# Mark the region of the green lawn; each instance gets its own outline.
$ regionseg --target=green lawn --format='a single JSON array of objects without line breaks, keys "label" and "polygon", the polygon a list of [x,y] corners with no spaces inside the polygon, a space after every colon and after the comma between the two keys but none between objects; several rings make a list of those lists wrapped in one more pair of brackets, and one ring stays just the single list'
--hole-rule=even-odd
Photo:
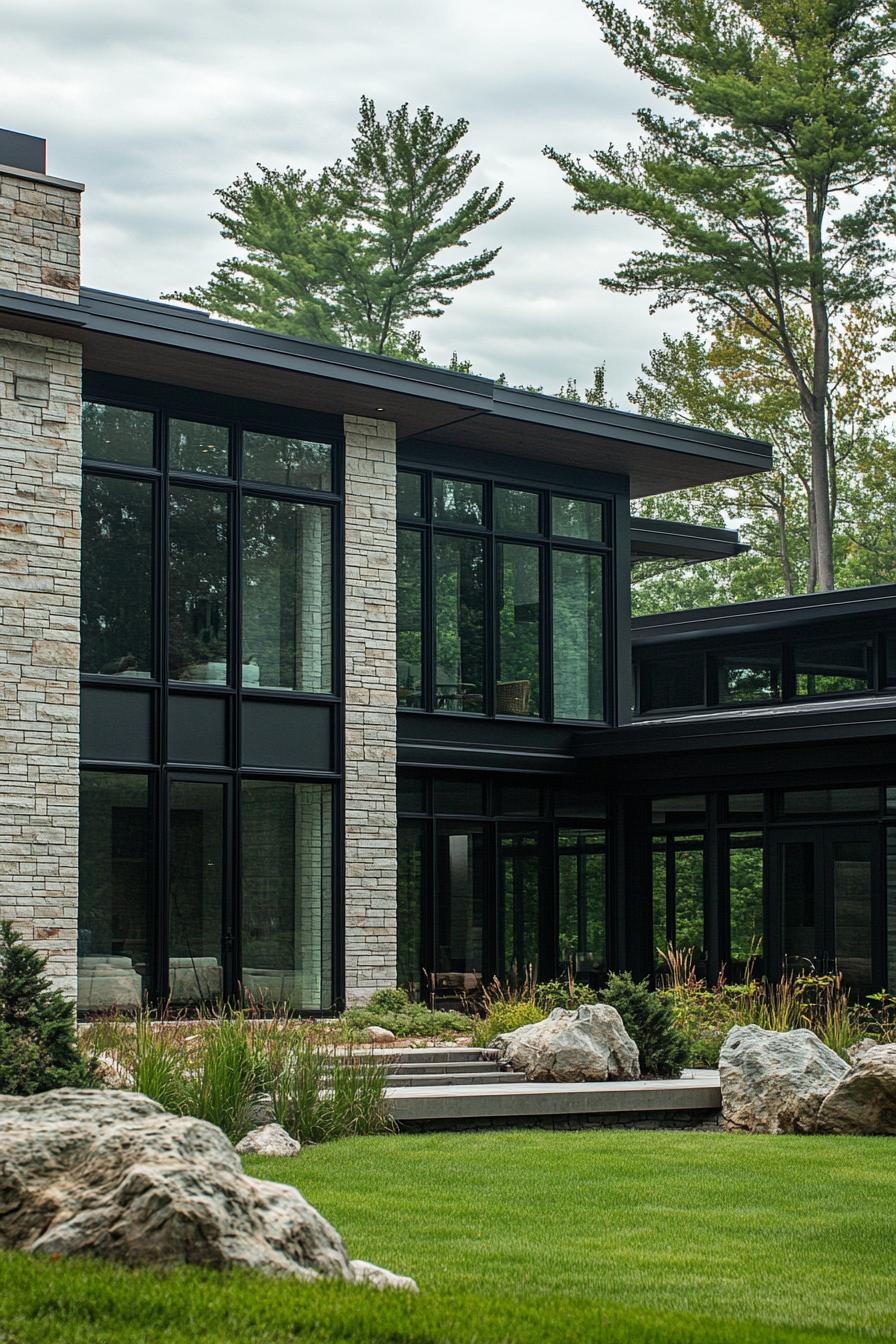
[{"label": "green lawn", "polygon": [[700,1133],[521,1131],[348,1140],[307,1150],[296,1160],[252,1159],[246,1166],[254,1174],[295,1184],[343,1233],[351,1254],[417,1277],[419,1297],[330,1284],[309,1286],[194,1270],[160,1275],[83,1262],[42,1263],[20,1255],[0,1257],[0,1341],[9,1344],[271,1344],[297,1340],[435,1344],[616,1344],[639,1340],[645,1344],[896,1339],[896,1146],[888,1139],[776,1138]]}]

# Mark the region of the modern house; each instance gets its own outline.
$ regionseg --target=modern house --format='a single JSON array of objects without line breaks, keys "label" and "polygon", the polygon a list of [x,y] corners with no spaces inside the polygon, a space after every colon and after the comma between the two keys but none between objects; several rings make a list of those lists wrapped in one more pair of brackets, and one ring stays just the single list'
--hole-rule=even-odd
[{"label": "modern house", "polygon": [[189,309],[80,287],[80,185],[46,175],[43,141],[0,132],[0,912],[49,954],[50,971],[85,1012],[168,1000],[178,1010],[226,995],[322,1013],[396,983],[452,1001],[532,963],[547,978],[573,958],[580,975],[600,976],[611,966],[649,975],[665,942],[693,948],[701,969],[836,965],[858,994],[896,981],[896,588],[876,588],[630,620],[631,562],[649,554],[708,561],[740,550],[736,534],[638,519],[637,498],[769,469],[767,444],[516,390],[491,381],[258,331]]}]

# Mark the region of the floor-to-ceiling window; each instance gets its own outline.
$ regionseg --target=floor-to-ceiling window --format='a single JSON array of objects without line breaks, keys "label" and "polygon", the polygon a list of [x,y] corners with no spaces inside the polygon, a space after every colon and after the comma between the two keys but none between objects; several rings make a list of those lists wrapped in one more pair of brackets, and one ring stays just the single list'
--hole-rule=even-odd
[{"label": "floor-to-ceiling window", "polygon": [[87,377],[84,410],[81,893],[79,921],[79,1006],[86,1011],[167,999],[175,1009],[190,1009],[240,995],[254,1002],[317,1011],[330,1009],[340,992],[334,969],[338,804],[339,643],[335,634],[341,466],[338,420],[122,380]]},{"label": "floor-to-ceiling window", "polygon": [[602,722],[608,718],[610,500],[544,488],[532,488],[409,468],[398,472],[398,523],[397,695],[399,708],[468,715],[578,722]]},{"label": "floor-to-ceiling window", "polygon": [[605,799],[583,788],[567,789],[550,782],[398,772],[398,984],[442,1002],[474,1000],[494,975],[506,986],[518,987],[528,979],[545,980],[565,971],[570,964],[581,979],[598,978],[607,971],[608,929]]}]

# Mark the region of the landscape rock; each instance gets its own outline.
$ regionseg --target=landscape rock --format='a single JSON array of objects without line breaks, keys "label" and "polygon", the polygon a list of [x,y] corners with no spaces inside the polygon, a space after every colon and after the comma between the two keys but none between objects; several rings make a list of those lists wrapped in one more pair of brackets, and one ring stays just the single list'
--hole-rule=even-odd
[{"label": "landscape rock", "polygon": [[545,1020],[524,1026],[495,1038],[490,1045],[498,1051],[499,1060],[519,1072],[524,1072],[530,1081],[585,1082],[613,1079],[636,1079],[640,1077],[638,1047],[628,1034],[616,1009],[606,1004],[587,1004],[572,1010],[555,1008]]},{"label": "landscape rock", "polygon": [[351,1260],[350,1266],[356,1281],[361,1282],[378,1289],[398,1289],[417,1293],[419,1289],[413,1278],[396,1274],[363,1260]]},{"label": "landscape rock", "polygon": [[276,1123],[266,1123],[250,1131],[235,1146],[235,1151],[240,1154],[253,1154],[278,1157],[289,1157],[298,1155],[301,1150],[301,1143],[292,1137],[283,1127]]},{"label": "landscape rock", "polygon": [[377,1044],[384,1044],[395,1041],[396,1037],[395,1033],[385,1028],[375,1025],[371,1025],[366,1028],[366,1035],[369,1040]]},{"label": "landscape rock", "polygon": [[240,1267],[272,1275],[312,1280],[322,1276],[366,1283],[372,1275],[352,1268],[339,1233],[292,1187],[246,1177],[234,1148],[219,1128],[193,1118],[172,1116],[147,1097],[130,1091],[62,1089],[27,1097],[0,1097],[0,1247],[54,1256],[87,1255],[116,1260],[132,1266],[193,1264],[219,1268]]},{"label": "landscape rock", "polygon": [[732,1027],[721,1050],[719,1063],[723,1119],[727,1129],[771,1134],[815,1132],[821,1103],[850,1067],[810,1031],[801,1029],[785,1032],[768,1031],[755,1025]]},{"label": "landscape rock", "polygon": [[870,1037],[866,1037],[847,1048],[847,1057],[848,1061],[851,1065],[855,1065],[860,1062],[864,1055],[871,1049],[877,1048],[881,1043],[875,1039]]},{"label": "landscape rock", "polygon": [[254,1097],[249,1107],[249,1119],[254,1128],[258,1128],[275,1123],[276,1118],[273,1098],[269,1093],[261,1092]]},{"label": "landscape rock", "polygon": [[851,1135],[896,1135],[896,1044],[873,1044],[860,1053],[858,1061],[828,1094],[822,1103],[818,1119],[818,1132]]}]

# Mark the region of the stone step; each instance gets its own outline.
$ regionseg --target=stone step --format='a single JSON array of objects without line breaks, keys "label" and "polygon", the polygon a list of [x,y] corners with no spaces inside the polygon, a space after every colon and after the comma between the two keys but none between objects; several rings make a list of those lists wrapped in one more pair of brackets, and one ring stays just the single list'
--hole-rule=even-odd
[{"label": "stone step", "polygon": [[457,1072],[438,1074],[428,1072],[415,1074],[405,1073],[388,1073],[386,1079],[386,1088],[424,1087],[429,1088],[454,1087],[489,1087],[497,1085],[518,1084],[527,1082],[524,1074],[507,1071],[492,1071],[488,1072],[470,1073]]},{"label": "stone step", "polygon": [[458,1072],[470,1073],[495,1072],[499,1067],[494,1059],[474,1059],[457,1061],[427,1062],[422,1063],[412,1060],[397,1062],[390,1061],[386,1067],[389,1074],[411,1073],[416,1074],[438,1073],[443,1074]]},{"label": "stone step", "polygon": [[374,1061],[388,1068],[409,1063],[420,1066],[431,1064],[467,1064],[485,1062],[495,1062],[498,1051],[471,1047],[421,1047],[417,1048],[383,1048],[347,1050],[342,1048],[333,1052],[337,1058],[349,1057],[355,1060],[361,1059]]}]

